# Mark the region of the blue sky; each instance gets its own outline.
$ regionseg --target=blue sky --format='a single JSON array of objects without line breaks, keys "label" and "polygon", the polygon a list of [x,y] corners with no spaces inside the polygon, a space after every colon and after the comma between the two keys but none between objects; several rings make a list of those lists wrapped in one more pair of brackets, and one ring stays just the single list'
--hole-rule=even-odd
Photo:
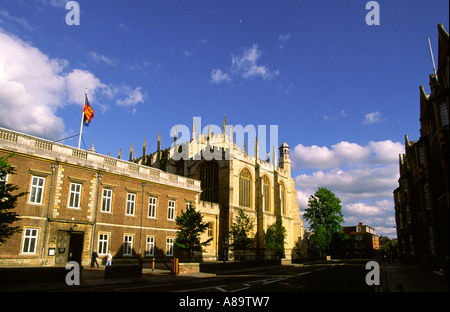
[{"label": "blue sky", "polygon": [[[66,0],[2,0],[0,6],[0,126],[55,140],[76,135],[79,129],[85,87],[96,116],[89,127],[83,129],[83,140],[88,149],[94,140],[96,152],[116,156],[120,147],[123,155],[128,155],[130,143],[139,154],[146,137],[149,152],[155,150],[159,130],[165,148],[171,144],[170,129],[177,124],[192,125],[193,116],[200,116],[203,127],[210,123],[221,126],[224,114],[231,125],[278,125],[278,141],[285,140],[290,145],[293,170],[301,211],[306,208],[307,198],[320,186],[327,186],[341,198],[346,225],[354,225],[361,221],[376,228],[378,234],[395,237],[392,191],[396,188],[398,175],[398,154],[403,152],[404,134],[413,140],[419,137],[419,85],[429,91],[428,80],[432,67],[427,41],[430,37],[437,63],[437,25],[442,22],[448,32],[448,1],[379,1],[380,25],[367,25],[365,21],[368,12],[365,0],[326,1],[237,1],[233,0],[95,1],[80,0],[80,25],[66,25]],[[78,139],[72,138],[63,142],[76,147]]]}]

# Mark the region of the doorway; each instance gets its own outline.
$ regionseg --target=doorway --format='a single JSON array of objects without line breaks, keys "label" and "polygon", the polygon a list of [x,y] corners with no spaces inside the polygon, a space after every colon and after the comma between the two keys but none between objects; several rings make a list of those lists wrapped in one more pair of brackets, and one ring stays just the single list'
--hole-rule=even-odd
[{"label": "doorway", "polygon": [[82,255],[83,251],[84,233],[82,232],[69,232],[70,239],[69,242],[69,246],[68,261],[74,261],[78,263],[81,266]]}]

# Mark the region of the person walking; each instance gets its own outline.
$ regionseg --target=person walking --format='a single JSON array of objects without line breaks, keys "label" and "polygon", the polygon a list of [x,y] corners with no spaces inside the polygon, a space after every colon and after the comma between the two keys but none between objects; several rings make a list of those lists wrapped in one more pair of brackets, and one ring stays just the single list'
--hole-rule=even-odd
[{"label": "person walking", "polygon": [[93,250],[91,257],[91,268],[92,268],[96,265],[98,269],[99,265],[97,260],[98,258],[98,252],[97,254],[96,250]]},{"label": "person walking", "polygon": [[106,266],[111,266],[112,262],[112,256],[110,252],[111,251],[108,251],[106,259],[107,260],[106,262]]}]

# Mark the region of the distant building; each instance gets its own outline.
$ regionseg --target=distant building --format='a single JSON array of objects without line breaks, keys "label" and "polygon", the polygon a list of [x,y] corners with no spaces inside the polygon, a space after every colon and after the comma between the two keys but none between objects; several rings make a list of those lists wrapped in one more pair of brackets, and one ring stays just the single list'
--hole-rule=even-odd
[{"label": "distant building", "polygon": [[[19,186],[18,192],[28,192],[20,198],[15,209],[20,219],[12,225],[20,227],[21,231],[9,238],[5,244],[0,245],[0,265],[49,266],[64,266],[69,261],[76,261],[84,265],[89,265],[92,251],[96,250],[103,262],[109,249],[113,256],[113,263],[117,263],[158,258],[170,258],[178,256],[174,241],[177,232],[175,218],[189,205],[197,206],[201,190],[200,181],[167,173],[158,169],[98,154],[93,149],[86,151],[6,129],[0,128],[0,156],[5,156],[15,153],[8,161],[16,169],[16,174],[9,175],[6,182]],[[215,258],[217,254],[217,234],[215,230],[218,226],[218,206],[210,205],[202,205],[206,221],[210,222],[210,231],[204,233],[205,238],[214,238],[212,244],[206,248],[205,257]]]},{"label": "distant building", "polygon": [[379,238],[376,234],[375,229],[367,225],[360,223],[355,226],[344,226],[342,231],[350,236],[350,241],[348,245],[348,252],[351,257],[363,258],[370,257],[377,255],[379,250]]},{"label": "distant building", "polygon": [[420,86],[420,139],[412,142],[405,135],[405,154],[399,156],[400,175],[398,188],[394,190],[395,211],[399,252],[401,259],[421,262],[436,268],[448,267],[449,247],[449,141],[449,35],[443,27],[443,24],[438,24],[438,65],[437,72],[430,75],[429,80],[431,94],[427,95],[423,86]]}]

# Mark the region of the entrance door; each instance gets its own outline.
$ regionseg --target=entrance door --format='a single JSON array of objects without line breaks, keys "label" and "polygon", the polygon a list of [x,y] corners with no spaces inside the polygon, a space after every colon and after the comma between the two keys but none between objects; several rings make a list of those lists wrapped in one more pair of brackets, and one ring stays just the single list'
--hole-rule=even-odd
[{"label": "entrance door", "polygon": [[80,232],[71,232],[70,235],[69,252],[68,257],[68,261],[77,261],[80,266],[81,264],[83,248],[84,233]]},{"label": "entrance door", "polygon": [[57,238],[57,247],[56,252],[55,265],[60,265],[65,266],[68,260],[68,255],[69,237],[69,233],[66,231],[58,231]]}]

